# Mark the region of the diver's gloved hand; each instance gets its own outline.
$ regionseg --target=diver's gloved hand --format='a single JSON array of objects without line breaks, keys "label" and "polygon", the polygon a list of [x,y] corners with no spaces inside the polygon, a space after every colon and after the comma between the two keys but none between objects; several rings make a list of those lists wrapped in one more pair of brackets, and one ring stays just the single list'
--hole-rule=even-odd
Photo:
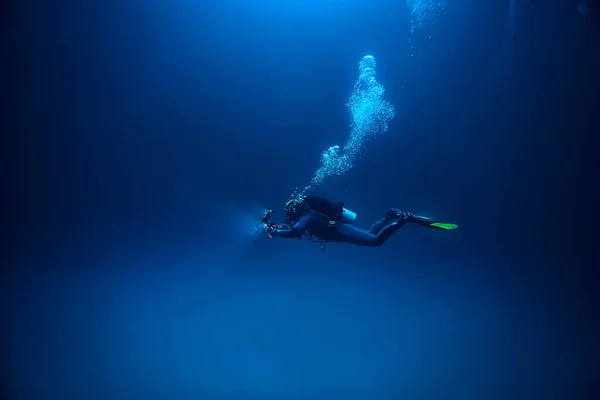
[{"label": "diver's gloved hand", "polygon": [[270,234],[274,234],[272,233],[276,232],[276,228],[272,227],[274,226],[267,225],[263,230],[263,232]]}]

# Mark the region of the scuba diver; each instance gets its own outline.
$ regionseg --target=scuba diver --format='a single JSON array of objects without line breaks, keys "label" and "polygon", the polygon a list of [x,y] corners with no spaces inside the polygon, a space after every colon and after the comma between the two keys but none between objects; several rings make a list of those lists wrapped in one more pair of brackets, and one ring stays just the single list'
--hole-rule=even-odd
[{"label": "scuba diver", "polygon": [[314,196],[299,196],[287,202],[285,207],[286,217],[286,224],[276,224],[271,221],[272,209],[267,210],[261,219],[264,224],[263,232],[268,233],[270,237],[276,236],[284,238],[300,238],[305,237],[312,241],[321,243],[321,249],[325,250],[325,243],[336,242],[348,243],[360,246],[378,247],[382,245],[400,228],[407,223],[412,223],[431,228],[449,230],[455,229],[458,225],[433,220],[394,208],[390,209],[384,217],[373,224],[369,230],[356,228],[353,224],[357,214],[345,208],[343,203],[335,203],[325,198]]}]

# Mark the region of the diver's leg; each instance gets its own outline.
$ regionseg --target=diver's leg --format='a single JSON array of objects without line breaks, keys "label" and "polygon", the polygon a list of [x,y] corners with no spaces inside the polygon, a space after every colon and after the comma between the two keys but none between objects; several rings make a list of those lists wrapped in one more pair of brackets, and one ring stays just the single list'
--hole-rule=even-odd
[{"label": "diver's leg", "polygon": [[393,221],[387,218],[388,217],[384,217],[374,223],[369,230],[369,232],[376,236],[381,230],[384,226],[392,222]]},{"label": "diver's leg", "polygon": [[392,221],[383,227],[377,235],[375,235],[366,230],[360,229],[350,224],[340,224],[336,226],[336,238],[332,241],[341,242],[345,242],[361,246],[375,247],[379,247],[393,235],[404,223],[403,221]]},{"label": "diver's leg", "polygon": [[397,219],[403,221],[406,223],[413,223],[422,226],[430,228],[438,229],[451,230],[457,228],[457,225],[440,221],[433,220],[429,218],[421,216],[414,215],[410,213],[396,209],[389,209],[387,217],[390,218],[395,214]]},{"label": "diver's leg", "polygon": [[361,246],[368,246],[372,247],[376,246],[377,236],[373,234],[368,231],[358,228],[350,224],[338,224],[335,228],[336,230],[335,239],[331,241],[350,243]]},{"label": "diver's leg", "polygon": [[396,220],[403,215],[403,212],[397,209],[393,208],[388,210],[388,211],[384,217],[374,223],[369,230],[372,234],[376,235],[387,225],[391,223]]},{"label": "diver's leg", "polygon": [[396,231],[407,223],[413,223],[431,228],[442,229],[454,229],[457,225],[435,221],[425,217],[417,216],[407,212],[396,209],[390,209],[385,217],[374,223],[368,231],[360,229],[350,224],[340,224],[336,226],[336,232],[338,236],[335,241],[342,242],[346,242],[361,246],[370,246],[375,247],[380,246],[392,236]]}]

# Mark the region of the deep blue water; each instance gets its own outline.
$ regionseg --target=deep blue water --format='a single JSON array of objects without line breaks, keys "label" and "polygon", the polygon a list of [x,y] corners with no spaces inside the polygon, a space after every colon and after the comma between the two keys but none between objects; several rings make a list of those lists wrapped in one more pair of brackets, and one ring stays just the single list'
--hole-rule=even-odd
[{"label": "deep blue water", "polygon": [[[598,204],[594,129],[598,121],[598,10],[594,2],[562,1],[395,0],[41,1],[3,2],[3,184],[2,353],[3,391],[12,399],[556,399],[595,398],[599,386],[597,256],[584,238],[590,223],[589,209]],[[358,213],[356,225],[367,228],[391,206],[459,224],[458,230],[444,233],[406,225],[379,249],[331,243],[324,252],[308,240],[285,240],[252,233],[253,219],[265,206],[277,209],[279,219],[290,193],[309,184],[318,169],[322,152],[348,141],[352,116],[346,106],[359,76],[359,62],[367,55],[375,56],[377,81],[395,112],[386,132],[368,136],[351,168],[314,188]]]}]

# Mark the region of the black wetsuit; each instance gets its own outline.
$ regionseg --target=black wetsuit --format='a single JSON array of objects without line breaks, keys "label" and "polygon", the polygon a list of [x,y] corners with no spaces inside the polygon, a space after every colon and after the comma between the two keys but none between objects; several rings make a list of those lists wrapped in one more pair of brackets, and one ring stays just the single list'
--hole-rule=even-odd
[{"label": "black wetsuit", "polygon": [[324,242],[344,242],[362,246],[378,247],[384,243],[400,228],[407,223],[416,223],[423,226],[432,227],[432,221],[424,217],[416,216],[393,209],[388,212],[388,215],[374,223],[369,230],[365,230],[358,228],[351,224],[337,221],[332,221],[325,215],[308,210],[300,218],[296,223],[290,226],[284,226],[283,229],[276,229],[271,232],[274,236],[278,236],[284,238],[294,238],[301,237],[306,234],[319,239]]}]

